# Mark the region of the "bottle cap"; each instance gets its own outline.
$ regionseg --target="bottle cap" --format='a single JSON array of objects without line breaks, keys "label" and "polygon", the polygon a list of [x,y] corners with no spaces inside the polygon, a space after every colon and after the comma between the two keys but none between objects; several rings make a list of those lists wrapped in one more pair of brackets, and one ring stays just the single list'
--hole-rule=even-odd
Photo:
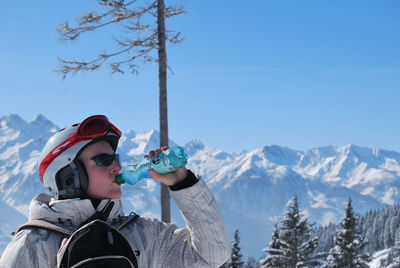
[{"label": "bottle cap", "polygon": [[124,181],[123,176],[122,174],[118,174],[115,179],[115,182],[120,185],[125,183],[125,179]]}]

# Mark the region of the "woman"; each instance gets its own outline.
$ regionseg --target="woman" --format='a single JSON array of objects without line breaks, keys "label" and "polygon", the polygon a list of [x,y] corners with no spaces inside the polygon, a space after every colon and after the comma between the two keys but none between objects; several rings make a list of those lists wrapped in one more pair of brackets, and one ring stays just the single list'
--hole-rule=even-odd
[{"label": "woman", "polygon": [[[101,219],[113,225],[124,215],[121,205],[121,190],[115,179],[121,168],[116,150],[121,133],[104,115],[90,116],[82,122],[63,129],[51,137],[43,149],[39,163],[39,171],[40,179],[53,195],[40,194],[32,200],[30,205],[29,220],[43,220],[73,232],[86,223],[96,219]],[[152,170],[148,171],[152,178],[169,186],[173,197],[183,214],[187,224],[185,228],[179,229],[176,225],[164,223],[157,220],[140,217],[126,224],[120,231],[129,242],[136,256],[138,267],[220,267],[229,257],[229,251],[223,219],[215,200],[204,181],[200,180],[189,170],[182,168],[170,173],[161,175]],[[0,267],[37,268],[57,267],[57,255],[64,236],[60,233],[44,228],[32,228],[23,229],[17,232],[1,257]],[[150,157],[167,148],[161,148],[148,153]]]}]

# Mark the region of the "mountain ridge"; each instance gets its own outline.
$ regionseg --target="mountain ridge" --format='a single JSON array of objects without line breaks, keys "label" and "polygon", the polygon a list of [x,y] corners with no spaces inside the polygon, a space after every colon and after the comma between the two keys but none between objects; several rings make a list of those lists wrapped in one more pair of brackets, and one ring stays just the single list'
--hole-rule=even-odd
[{"label": "mountain ridge", "polygon": [[[243,248],[246,255],[260,256],[270,237],[273,224],[284,211],[286,203],[293,195],[297,195],[301,206],[312,221],[322,225],[327,224],[331,221],[338,222],[341,218],[345,202],[350,196],[358,213],[394,204],[400,202],[400,194],[397,190],[400,186],[400,153],[388,150],[368,148],[350,144],[342,146],[330,146],[318,147],[303,151],[295,150],[277,145],[270,145],[248,151],[230,153],[206,145],[196,138],[183,145],[189,157],[188,167],[198,174],[206,181],[219,203],[227,223],[228,233],[231,237],[236,227],[241,229]],[[30,201],[36,194],[47,191],[41,183],[37,174],[37,162],[41,150],[49,137],[59,129],[56,125],[40,114],[28,123],[17,114],[12,115],[0,117],[0,199],[18,213],[26,215]],[[159,185],[150,179],[146,179],[134,186],[123,185],[123,204],[126,212],[133,211],[145,216],[156,217],[160,215],[159,206]],[[123,165],[141,160],[149,150],[157,148],[159,144],[159,134],[156,130],[138,131],[129,130],[123,133],[118,150]],[[180,225],[185,225],[178,210],[174,209],[173,220]],[[16,227],[16,222],[11,221],[4,225]],[[170,139],[170,146],[176,146],[174,142]]]}]

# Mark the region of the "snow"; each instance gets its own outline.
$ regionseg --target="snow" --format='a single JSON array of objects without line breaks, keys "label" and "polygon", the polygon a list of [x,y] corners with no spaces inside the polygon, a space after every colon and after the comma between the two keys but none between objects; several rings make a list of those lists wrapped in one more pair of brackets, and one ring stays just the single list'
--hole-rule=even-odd
[{"label": "snow", "polygon": [[381,268],[380,263],[381,261],[385,260],[388,256],[389,253],[391,249],[386,249],[379,251],[374,254],[373,253],[372,260],[369,264],[369,267],[372,268]]},{"label": "snow", "polygon": [[380,168],[382,168],[390,172],[394,172],[394,175],[399,176],[400,176],[400,165],[398,161],[398,160],[390,158],[385,158],[384,162],[381,166],[380,164]]},{"label": "snow", "polygon": [[[188,167],[203,178],[214,193],[220,205],[227,223],[228,234],[232,237],[234,229],[240,228],[242,238],[241,243],[244,255],[258,257],[262,254],[262,250],[270,239],[273,225],[282,213],[288,200],[297,194],[300,205],[309,216],[311,220],[323,226],[341,219],[345,202],[351,197],[358,213],[398,203],[400,198],[397,190],[400,186],[400,153],[385,150],[365,148],[352,145],[338,147],[328,146],[299,151],[277,145],[265,146],[254,150],[229,153],[222,150],[205,145],[199,139],[194,139],[183,145],[189,157]],[[17,115],[0,117],[0,201],[16,216],[26,213],[30,199],[36,194],[47,191],[38,179],[37,170],[37,162],[40,152],[48,138],[60,129],[43,115],[39,115],[31,122],[27,123]],[[159,184],[151,180],[143,180],[135,186],[123,186],[124,197],[122,201],[126,212],[135,211],[141,215],[155,217],[159,216]],[[154,130],[139,131],[127,130],[120,141],[119,151],[123,164],[140,161],[145,153],[159,146],[158,132]],[[22,219],[0,223],[0,231],[14,229]],[[184,225],[179,212],[175,209],[173,220]],[[3,245],[8,242],[9,237],[1,236],[0,241]],[[174,142],[170,140],[170,145],[175,146]]]},{"label": "snow", "polygon": [[317,193],[317,195],[314,194],[310,191],[308,191],[308,193],[309,197],[316,203],[311,204],[311,207],[314,208],[327,208],[331,207],[329,205],[328,207],[327,200],[326,196],[322,193]]},{"label": "snow", "polygon": [[129,155],[144,155],[148,150],[149,145],[153,145],[152,147],[155,148],[154,146],[159,147],[159,144],[155,144],[157,143],[155,139],[158,134],[156,131],[152,130],[150,131],[146,131],[137,133],[137,135],[131,139],[131,142],[136,144],[139,145],[135,148],[129,151]]},{"label": "snow", "polygon": [[337,215],[335,213],[331,212],[327,212],[323,214],[323,217],[321,223],[322,226],[326,226],[333,222],[337,222]]},{"label": "snow", "polygon": [[374,187],[366,187],[362,192],[361,190],[361,194],[366,195],[371,195],[374,191],[375,190]]},{"label": "snow", "polygon": [[397,202],[394,200],[394,196],[398,194],[398,190],[395,188],[392,187],[388,189],[385,194],[382,198],[382,202],[389,205],[393,205]]}]

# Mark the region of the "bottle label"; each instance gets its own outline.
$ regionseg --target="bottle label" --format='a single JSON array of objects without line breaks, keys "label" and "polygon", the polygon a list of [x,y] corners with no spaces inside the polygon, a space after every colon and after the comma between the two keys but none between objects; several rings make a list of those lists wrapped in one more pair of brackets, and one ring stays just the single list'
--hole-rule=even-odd
[{"label": "bottle label", "polygon": [[172,167],[168,159],[168,158],[165,154],[161,153],[157,155],[156,155],[151,158],[151,163],[152,161],[151,168],[153,168],[157,173],[161,174],[165,174],[171,172],[175,170],[173,166]]},{"label": "bottle label", "polygon": [[[157,165],[161,162],[161,154],[157,154],[159,155],[156,155],[151,158],[152,164]],[[163,164],[165,164],[164,162]]]}]

